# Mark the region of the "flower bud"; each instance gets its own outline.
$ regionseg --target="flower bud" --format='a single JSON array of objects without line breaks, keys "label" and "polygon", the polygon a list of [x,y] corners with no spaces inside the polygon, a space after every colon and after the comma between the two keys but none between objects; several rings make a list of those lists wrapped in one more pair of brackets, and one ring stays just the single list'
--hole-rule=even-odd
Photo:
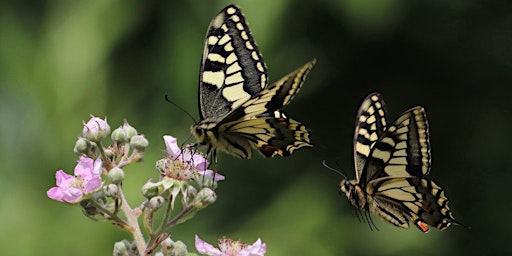
[{"label": "flower bud", "polygon": [[123,241],[116,242],[114,245],[113,255],[116,256],[128,256],[133,254],[135,247],[134,249],[132,244],[131,244],[126,240],[121,240]]},{"label": "flower bud", "polygon": [[108,173],[108,175],[107,175],[111,183],[115,184],[119,184],[120,183],[124,180],[124,171],[120,168],[116,166],[117,167],[112,168]]},{"label": "flower bud", "polygon": [[166,256],[162,253],[164,252],[158,251],[160,252],[157,252],[153,255],[156,256]]},{"label": "flower bud", "polygon": [[152,197],[149,201],[149,205],[148,203],[149,208],[150,208],[155,211],[156,210],[157,210],[165,203],[165,199],[161,196],[154,196],[156,197]]},{"label": "flower bud", "polygon": [[125,131],[120,127],[119,127],[112,132],[111,137],[112,140],[118,142],[123,143],[128,141],[128,137]]},{"label": "flower bud", "polygon": [[174,241],[169,237],[167,237],[163,242],[162,240],[161,246],[166,249],[169,249],[174,247]]},{"label": "flower bud", "polygon": [[76,142],[74,148],[74,153],[79,155],[82,154],[87,154],[92,148],[92,142],[84,138],[80,137]]},{"label": "flower bud", "polygon": [[128,250],[123,242],[117,242],[114,244],[113,255],[116,256],[128,256]]},{"label": "flower bud", "polygon": [[98,209],[88,200],[84,200],[80,202],[80,205],[82,208],[83,213],[87,216],[90,217],[94,216],[99,213]]},{"label": "flower bud", "polygon": [[126,134],[128,139],[130,139],[134,136],[138,134],[137,130],[134,127],[130,126],[126,120],[125,118],[124,123],[121,128],[125,131]]},{"label": "flower bud", "polygon": [[204,208],[213,203],[216,201],[216,195],[214,191],[212,189],[208,188],[202,188],[197,194],[195,199],[194,200],[194,207],[197,208]]},{"label": "flower bud", "polygon": [[144,197],[148,198],[148,199],[158,195],[162,192],[163,188],[163,186],[161,182],[154,183],[150,181],[147,182],[147,183],[143,185],[142,189],[142,193]]},{"label": "flower bud", "polygon": [[175,242],[173,247],[171,251],[171,255],[176,256],[186,256],[188,252],[187,247],[182,241],[179,240]]},{"label": "flower bud", "polygon": [[149,143],[149,141],[143,136],[145,135],[134,135],[130,140],[130,146],[131,146],[136,149],[143,152],[147,147]]},{"label": "flower bud", "polygon": [[107,137],[110,132],[110,127],[106,121],[106,117],[105,120],[104,120],[97,117],[91,116],[91,119],[86,123],[84,123],[84,127],[82,132],[82,136],[86,139],[90,140],[94,142],[98,142],[102,140]]},{"label": "flower bud", "polygon": [[112,148],[110,147],[105,149],[104,148],[104,152],[105,156],[109,159],[113,159],[114,155],[114,152]]},{"label": "flower bud", "polygon": [[185,192],[183,194],[183,201],[187,204],[196,197],[197,193],[197,189],[193,186],[189,185],[185,190]]},{"label": "flower bud", "polygon": [[117,185],[113,184],[109,184],[103,187],[104,193],[105,196],[108,197],[113,197],[111,198],[117,197],[118,193],[118,189]]}]

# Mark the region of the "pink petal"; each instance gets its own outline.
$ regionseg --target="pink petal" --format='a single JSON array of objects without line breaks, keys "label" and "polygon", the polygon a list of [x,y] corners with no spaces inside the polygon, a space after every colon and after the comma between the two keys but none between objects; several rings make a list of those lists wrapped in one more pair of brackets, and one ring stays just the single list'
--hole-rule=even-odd
[{"label": "pink petal", "polygon": [[47,196],[52,199],[55,200],[59,201],[64,202],[63,199],[63,193],[61,188],[57,187],[53,187],[47,191]]},{"label": "pink petal", "polygon": [[207,177],[213,177],[214,180],[217,181],[225,180],[225,177],[217,172],[215,172],[211,170],[208,169],[208,170],[198,172],[199,174],[204,176]]},{"label": "pink petal", "polygon": [[167,154],[173,159],[177,157],[181,154],[181,150],[177,144],[177,139],[169,135],[164,135],[166,136],[163,136],[167,151]]},{"label": "pink petal", "polygon": [[65,171],[60,170],[56,172],[56,185],[59,187],[63,186],[67,186],[67,184],[75,180],[75,177],[64,172]]},{"label": "pink petal", "polygon": [[75,176],[90,177],[91,170],[93,169],[94,160],[90,158],[84,157],[80,157],[79,161],[74,170],[74,172]]},{"label": "pink petal", "polygon": [[265,255],[266,251],[266,244],[264,243],[262,243],[261,239],[257,238],[259,239],[254,243],[255,244],[249,245],[242,250],[239,255],[242,256],[261,256]]},{"label": "pink petal", "polygon": [[83,196],[83,193],[81,189],[73,187],[68,187],[70,188],[65,189],[61,192],[63,192],[62,200],[65,202],[70,203],[75,203],[80,202]]},{"label": "pink petal", "polygon": [[196,249],[200,254],[204,254],[216,256],[222,256],[223,254],[220,250],[207,243],[202,240],[196,235],[195,238],[195,243]]},{"label": "pink petal", "polygon": [[87,195],[88,194],[97,190],[102,186],[102,182],[101,178],[97,177],[94,178],[89,180],[85,182],[84,187],[84,191]]}]

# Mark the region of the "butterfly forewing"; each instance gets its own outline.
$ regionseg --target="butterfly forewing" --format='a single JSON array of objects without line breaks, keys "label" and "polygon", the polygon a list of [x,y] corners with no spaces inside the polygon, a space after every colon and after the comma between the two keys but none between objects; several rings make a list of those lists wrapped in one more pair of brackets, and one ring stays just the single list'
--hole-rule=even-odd
[{"label": "butterfly forewing", "polygon": [[430,169],[430,163],[431,159],[429,141],[427,118],[423,107],[416,107],[404,113],[391,125],[386,130],[383,134],[374,144],[371,150],[362,173],[361,181],[362,185],[371,180],[386,176],[399,177],[413,176],[417,177],[421,177],[427,174]]},{"label": "butterfly forewing", "polygon": [[367,158],[373,145],[383,133],[386,127],[386,115],[384,102],[378,93],[372,93],[365,98],[358,111],[355,128],[354,137],[354,156],[356,177],[359,181]]},{"label": "butterfly forewing", "polygon": [[211,22],[206,36],[201,64],[199,90],[199,104],[201,119],[223,116],[243,103],[262,90],[267,85],[267,69],[265,64],[251,33],[243,15],[238,7],[234,5],[229,5],[220,12]]}]

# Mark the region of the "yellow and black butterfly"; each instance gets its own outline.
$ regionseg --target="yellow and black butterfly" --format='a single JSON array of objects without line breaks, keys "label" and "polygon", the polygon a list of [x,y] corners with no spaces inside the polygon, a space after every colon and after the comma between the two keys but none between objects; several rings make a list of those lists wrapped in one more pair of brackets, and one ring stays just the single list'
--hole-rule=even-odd
[{"label": "yellow and black butterfly", "polygon": [[448,206],[448,200],[442,188],[424,176],[429,173],[431,166],[431,155],[429,137],[429,129],[425,109],[419,105],[405,112],[391,124],[387,124],[385,107],[384,102],[378,93],[373,93],[366,97],[358,111],[354,139],[354,155],[356,179],[352,180],[345,179],[340,182],[341,191],[345,193],[351,203],[359,209],[364,210],[371,227],[372,223],[368,212],[372,212],[398,227],[409,228],[409,220],[416,225],[421,231],[425,232],[429,231],[428,224],[443,230],[453,224],[462,225],[459,221],[455,220]]},{"label": "yellow and black butterfly", "polygon": [[265,157],[272,157],[276,155],[287,156],[300,147],[311,147],[309,133],[304,125],[286,116],[280,110],[290,102],[299,90],[307,74],[314,65],[315,60],[310,61],[300,68],[287,75],[272,85],[267,86],[267,68],[250,32],[249,28],[241,11],[236,5],[228,5],[214,17],[210,24],[206,35],[200,71],[199,88],[199,113],[201,119],[199,123],[192,125],[191,132],[197,140],[198,144],[208,146],[207,154],[212,153],[215,160],[217,150],[224,151],[241,158],[251,158],[253,147],[258,149]]}]

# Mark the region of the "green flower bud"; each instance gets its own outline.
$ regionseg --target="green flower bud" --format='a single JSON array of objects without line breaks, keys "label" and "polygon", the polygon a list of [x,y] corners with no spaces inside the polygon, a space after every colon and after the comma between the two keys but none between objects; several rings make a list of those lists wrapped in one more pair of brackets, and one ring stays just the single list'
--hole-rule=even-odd
[{"label": "green flower bud", "polygon": [[190,185],[185,189],[185,192],[183,194],[183,201],[187,204],[196,197],[197,193],[197,189],[194,187]]},{"label": "green flower bud", "polygon": [[116,184],[117,184],[121,183],[124,179],[124,172],[121,168],[117,167],[114,167],[109,171],[107,176],[111,183]]},{"label": "green flower bud", "polygon": [[204,208],[213,203],[216,201],[216,195],[214,191],[212,189],[208,188],[202,188],[197,194],[195,199],[194,200],[194,207],[199,209]]},{"label": "green flower bud", "polygon": [[174,241],[171,241],[173,240],[169,237],[167,238],[163,241],[162,242],[161,244],[163,248],[169,249],[174,247]]},{"label": "green flower bud", "polygon": [[110,159],[113,159],[114,155],[114,150],[113,152],[112,148],[108,147],[110,148],[105,149],[104,152],[105,156]]},{"label": "green flower bud", "polygon": [[149,201],[149,202],[148,206],[154,211],[157,210],[165,203],[165,199],[161,196],[154,196],[156,197],[152,197]]},{"label": "green flower bud", "polygon": [[164,188],[161,182],[154,183],[150,181],[147,182],[147,183],[143,185],[142,190],[142,192],[143,196],[149,199],[158,195],[162,192]]},{"label": "green flower bud", "polygon": [[123,241],[117,242],[114,245],[114,250],[113,255],[116,256],[125,256],[134,255],[136,248],[135,244],[132,244],[126,240],[121,240]]},{"label": "green flower bud", "polygon": [[149,143],[149,141],[143,136],[145,135],[134,135],[130,140],[130,146],[131,146],[136,149],[143,152],[147,147]]},{"label": "green flower bud", "polygon": [[114,198],[117,197],[118,193],[118,189],[117,185],[113,184],[109,184],[103,187],[104,193],[104,194],[106,197],[110,197]]},{"label": "green flower bud", "polygon": [[84,200],[80,202],[80,206],[82,207],[82,211],[86,216],[90,217],[94,216],[99,213],[98,209],[88,200]]},{"label": "green flower bud", "polygon": [[122,126],[123,131],[124,130],[126,134],[128,139],[130,139],[134,136],[138,134],[137,130],[134,127],[130,126],[126,120],[125,118],[124,123]]},{"label": "green flower bud", "polygon": [[86,123],[84,123],[84,127],[82,133],[82,135],[84,138],[94,142],[98,142],[106,138],[110,132],[110,127],[106,121],[106,117],[105,120],[104,120],[97,117],[91,116],[91,119]]},{"label": "green flower bud", "polygon": [[129,255],[128,250],[125,243],[122,240],[121,242],[117,242],[114,244],[113,255],[116,256],[127,256]]},{"label": "green flower bud", "polygon": [[187,247],[182,241],[179,240],[174,243],[174,247],[171,252],[171,255],[176,256],[186,256],[188,252]]},{"label": "green flower bud", "polygon": [[119,127],[112,132],[111,137],[112,140],[118,142],[123,143],[128,142],[128,137],[125,131],[120,127]]},{"label": "green flower bud", "polygon": [[86,154],[91,151],[92,147],[92,142],[84,138],[80,137],[76,142],[74,148],[74,153],[78,155],[82,154]]}]

